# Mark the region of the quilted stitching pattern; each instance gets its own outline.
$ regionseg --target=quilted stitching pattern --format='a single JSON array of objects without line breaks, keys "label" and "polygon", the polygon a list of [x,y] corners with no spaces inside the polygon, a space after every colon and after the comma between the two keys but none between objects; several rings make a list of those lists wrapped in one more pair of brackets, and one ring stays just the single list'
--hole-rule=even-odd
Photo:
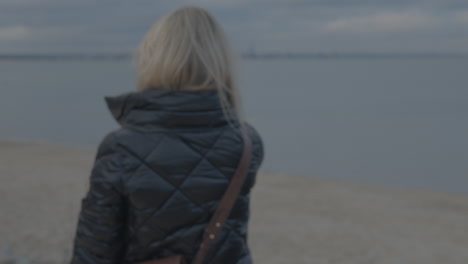
[{"label": "quilted stitching pattern", "polygon": [[[154,89],[141,92],[132,92],[105,98],[110,111],[121,127],[105,136],[99,145],[90,179],[93,184],[83,200],[75,238],[72,264],[87,263],[122,263],[127,264],[150,259],[156,259],[175,254],[184,254],[190,262],[198,248],[203,231],[222,197],[238,164],[242,149],[242,141],[234,118],[234,128],[230,126],[220,107],[217,91],[189,92],[176,92]],[[254,153],[249,174],[223,230],[216,239],[205,261],[206,264],[252,263],[247,242],[247,234],[249,214],[250,192],[254,185],[257,171],[263,159],[263,144],[259,134],[251,125],[246,124],[253,141]]]}]

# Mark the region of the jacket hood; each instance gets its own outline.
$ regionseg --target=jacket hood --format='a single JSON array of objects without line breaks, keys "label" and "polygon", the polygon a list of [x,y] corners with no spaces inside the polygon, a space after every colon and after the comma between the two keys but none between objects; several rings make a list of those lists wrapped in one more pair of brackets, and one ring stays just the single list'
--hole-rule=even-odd
[{"label": "jacket hood", "polygon": [[[107,106],[115,120],[122,126],[129,126],[142,128],[157,127],[209,127],[225,125],[228,121],[222,109],[219,99],[219,94],[217,90],[187,91],[177,91],[165,89],[157,89],[153,88],[140,91],[133,91],[111,96],[104,96]],[[232,122],[236,122],[236,116],[233,108],[229,107],[226,111]]]}]

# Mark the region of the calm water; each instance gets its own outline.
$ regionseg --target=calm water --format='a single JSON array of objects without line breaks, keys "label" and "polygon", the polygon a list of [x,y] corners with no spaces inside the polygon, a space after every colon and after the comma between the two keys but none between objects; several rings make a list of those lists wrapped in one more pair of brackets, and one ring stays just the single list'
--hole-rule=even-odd
[{"label": "calm water", "polygon": [[[364,60],[293,60],[243,61],[240,72],[245,108],[250,120],[263,135],[266,153],[263,171],[305,175],[321,178],[330,178],[468,193],[468,61],[459,59],[408,59]],[[118,127],[105,106],[103,95],[116,95],[134,88],[134,71],[128,61],[112,62],[38,62],[0,62],[0,138],[36,140],[96,147],[103,135]]]}]

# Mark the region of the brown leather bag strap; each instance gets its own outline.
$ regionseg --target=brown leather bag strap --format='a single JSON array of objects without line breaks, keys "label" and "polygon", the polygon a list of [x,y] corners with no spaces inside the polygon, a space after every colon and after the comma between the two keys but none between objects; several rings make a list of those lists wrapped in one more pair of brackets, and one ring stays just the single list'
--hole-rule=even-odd
[{"label": "brown leather bag strap", "polygon": [[203,239],[197,254],[194,264],[202,264],[203,260],[206,255],[209,248],[214,239],[218,236],[236,201],[245,179],[248,174],[252,155],[252,142],[244,127],[241,130],[243,141],[243,152],[239,164],[233,177],[228,187],[208,225],[204,230]]}]

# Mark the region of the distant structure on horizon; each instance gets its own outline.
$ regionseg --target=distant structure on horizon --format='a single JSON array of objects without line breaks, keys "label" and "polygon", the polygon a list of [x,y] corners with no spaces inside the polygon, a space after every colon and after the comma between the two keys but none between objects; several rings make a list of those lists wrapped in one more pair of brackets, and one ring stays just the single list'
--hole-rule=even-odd
[{"label": "distant structure on horizon", "polygon": [[246,57],[254,58],[256,57],[255,44],[254,42],[251,42],[248,50],[245,54],[243,54],[244,57],[248,56]]}]

